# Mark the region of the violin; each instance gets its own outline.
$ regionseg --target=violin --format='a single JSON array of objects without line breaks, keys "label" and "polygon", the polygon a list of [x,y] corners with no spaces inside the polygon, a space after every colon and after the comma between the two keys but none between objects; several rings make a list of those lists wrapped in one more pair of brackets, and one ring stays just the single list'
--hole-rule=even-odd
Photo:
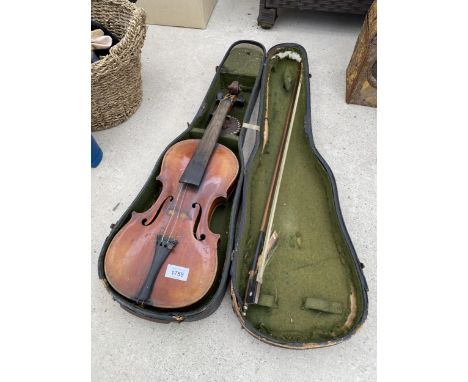
[{"label": "violin", "polygon": [[162,184],[160,195],[150,208],[144,212],[132,212],[130,219],[117,233],[108,247],[104,262],[104,268],[107,280],[117,292],[139,304],[170,309],[187,307],[201,300],[209,291],[215,281],[218,265],[217,251],[220,235],[210,231],[209,225],[212,214],[218,205],[226,201],[235,184],[239,169],[239,164],[236,155],[224,145],[217,143],[224,122],[229,112],[238,99],[241,85],[235,80],[228,88],[228,92],[220,101],[201,139],[189,139],[178,142],[169,148],[164,155],[160,172],[156,180]]}]

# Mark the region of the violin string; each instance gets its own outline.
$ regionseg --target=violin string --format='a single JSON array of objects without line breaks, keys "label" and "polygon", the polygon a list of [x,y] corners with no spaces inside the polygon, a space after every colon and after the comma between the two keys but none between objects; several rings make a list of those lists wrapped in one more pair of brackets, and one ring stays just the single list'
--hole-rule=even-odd
[{"label": "violin string", "polygon": [[[182,195],[181,200],[180,206],[178,209],[177,216],[176,216],[174,225],[169,234],[167,243],[169,242],[169,238],[170,238],[174,230],[177,226],[178,221],[183,204],[183,200],[184,200],[187,189],[187,187],[185,187]],[[186,184],[183,185],[186,186]]]},{"label": "violin string", "polygon": [[[172,199],[171,203],[167,206],[167,208],[166,212],[169,213],[172,207],[173,211],[175,211],[179,198],[182,193],[182,191],[184,186],[185,185],[180,183],[178,187],[178,189],[176,197]],[[162,243],[164,243],[165,236],[173,218],[174,212],[173,213],[170,217],[168,222],[165,227],[163,232],[162,237],[163,238]]]},{"label": "violin string", "polygon": [[187,190],[189,187],[185,184],[184,183],[183,192],[180,201],[179,207],[176,206],[177,210],[177,214],[175,218],[173,227],[170,232],[168,236],[168,241],[171,236],[173,232],[176,228],[178,224],[181,211],[184,203],[184,199],[186,195]]},{"label": "violin string", "polygon": [[[179,189],[176,197],[174,203],[174,212],[176,207],[180,196],[185,185],[186,184],[179,184]],[[172,219],[174,214],[170,216],[168,223],[167,223],[162,235],[162,244],[164,244],[165,235],[167,231]],[[171,203],[167,206],[168,210],[171,208]],[[167,244],[169,241],[169,236],[167,239]]]},{"label": "violin string", "polygon": [[[177,201],[181,192],[181,185],[179,185],[178,188],[178,192],[176,198],[171,201],[166,208],[166,212],[170,212],[171,206],[174,202],[174,205]],[[170,224],[172,217],[173,216],[170,216],[169,221],[164,228],[162,235],[161,243],[164,244],[165,236],[165,235],[167,231],[169,223]]]}]

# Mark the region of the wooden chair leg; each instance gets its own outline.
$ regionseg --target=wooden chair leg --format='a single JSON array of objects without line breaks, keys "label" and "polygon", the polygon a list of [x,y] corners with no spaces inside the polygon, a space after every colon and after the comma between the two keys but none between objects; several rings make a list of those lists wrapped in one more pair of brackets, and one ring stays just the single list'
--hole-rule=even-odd
[{"label": "wooden chair leg", "polygon": [[258,25],[265,29],[270,29],[274,24],[276,20],[277,16],[277,8],[267,8],[266,5],[266,0],[260,0],[259,9],[259,14],[257,19]]}]

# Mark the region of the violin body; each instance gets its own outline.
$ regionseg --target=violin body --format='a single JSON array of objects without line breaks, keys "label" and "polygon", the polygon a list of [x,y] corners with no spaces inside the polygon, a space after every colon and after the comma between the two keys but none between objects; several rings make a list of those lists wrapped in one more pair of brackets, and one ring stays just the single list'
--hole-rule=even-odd
[{"label": "violin body", "polygon": [[240,84],[234,80],[228,87],[228,93],[219,98],[219,103],[201,139],[190,139],[178,142],[168,149],[163,158],[160,173],[156,180],[162,184],[161,192],[154,204],[146,211],[142,213],[133,212],[129,220],[113,238],[107,250],[104,262],[104,272],[109,283],[117,292],[138,304],[168,309],[183,308],[198,302],[206,295],[212,286],[216,277],[218,265],[217,252],[220,235],[210,231],[209,227],[211,216],[218,205],[226,201],[237,177],[239,166],[237,158],[233,152],[217,142],[228,113],[235,104],[239,102]]},{"label": "violin body", "polygon": [[207,294],[214,282],[218,268],[217,251],[220,235],[210,231],[209,227],[210,219],[216,207],[226,200],[236,180],[239,168],[238,160],[233,152],[221,144],[216,144],[203,176],[201,184],[197,187],[179,181],[195,152],[200,141],[195,138],[175,143],[165,154],[157,181],[161,182],[163,188],[158,198],[148,210],[142,213],[133,212],[129,221],[121,229],[113,239],[107,251],[104,266],[107,279],[111,285],[117,292],[134,301],[159,308],[181,308],[194,304]]}]

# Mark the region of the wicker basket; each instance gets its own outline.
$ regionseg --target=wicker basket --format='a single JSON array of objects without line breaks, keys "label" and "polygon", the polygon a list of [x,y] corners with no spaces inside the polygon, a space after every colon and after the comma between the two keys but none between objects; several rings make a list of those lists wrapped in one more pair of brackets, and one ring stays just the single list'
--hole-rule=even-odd
[{"label": "wicker basket", "polygon": [[105,26],[120,39],[119,43],[112,47],[109,54],[97,62],[91,65],[91,108],[92,118],[91,127],[92,131],[101,130],[116,126],[129,118],[138,108],[141,103],[142,97],[141,63],[140,56],[146,33],[145,12],[127,0],[92,0],[91,7],[91,18]]}]

